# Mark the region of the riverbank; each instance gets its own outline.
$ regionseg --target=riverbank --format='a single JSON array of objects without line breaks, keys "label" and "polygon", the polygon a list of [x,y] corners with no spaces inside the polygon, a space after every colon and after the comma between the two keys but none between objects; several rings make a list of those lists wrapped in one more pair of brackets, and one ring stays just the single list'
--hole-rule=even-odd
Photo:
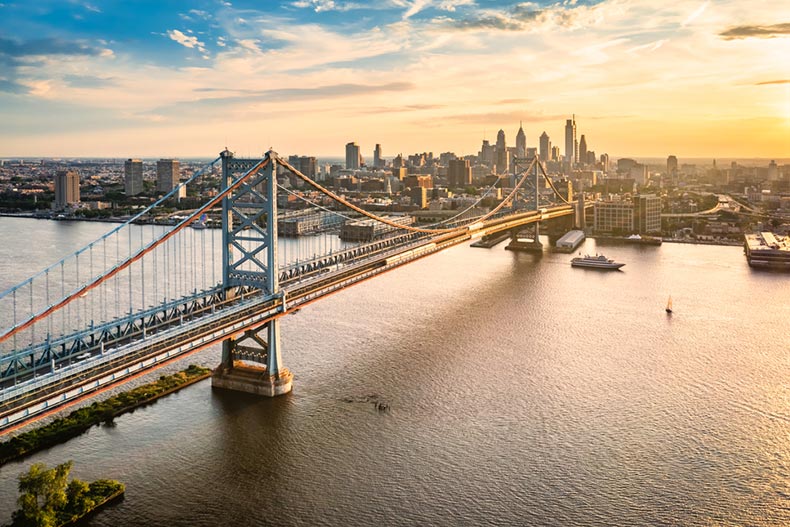
[{"label": "riverbank", "polygon": [[18,435],[7,441],[0,444],[0,466],[10,461],[18,459],[38,451],[66,441],[81,434],[95,425],[111,421],[122,414],[151,403],[160,398],[211,376],[211,369],[190,365],[187,369],[171,375],[163,376],[153,382],[119,394],[71,412],[67,417],[57,419],[51,423]]}]

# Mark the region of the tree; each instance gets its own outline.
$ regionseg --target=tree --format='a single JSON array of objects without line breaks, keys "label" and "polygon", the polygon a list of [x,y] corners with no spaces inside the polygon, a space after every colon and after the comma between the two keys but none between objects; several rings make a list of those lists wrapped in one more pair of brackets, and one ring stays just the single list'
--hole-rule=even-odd
[{"label": "tree", "polygon": [[47,469],[43,463],[36,463],[25,473],[21,473],[18,478],[19,483],[18,487],[21,494],[18,500],[19,509],[12,516],[14,526],[35,526],[46,527],[57,524],[57,512],[67,504],[67,479],[73,464],[72,460],[51,469]]}]

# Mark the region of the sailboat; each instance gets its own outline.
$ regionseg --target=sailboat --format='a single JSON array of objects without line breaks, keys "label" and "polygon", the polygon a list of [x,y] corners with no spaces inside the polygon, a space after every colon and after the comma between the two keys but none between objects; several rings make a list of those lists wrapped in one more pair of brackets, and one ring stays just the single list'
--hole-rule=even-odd
[{"label": "sailboat", "polygon": [[671,314],[673,313],[672,306],[672,299],[671,294],[668,299],[666,308],[665,310],[667,314]]}]

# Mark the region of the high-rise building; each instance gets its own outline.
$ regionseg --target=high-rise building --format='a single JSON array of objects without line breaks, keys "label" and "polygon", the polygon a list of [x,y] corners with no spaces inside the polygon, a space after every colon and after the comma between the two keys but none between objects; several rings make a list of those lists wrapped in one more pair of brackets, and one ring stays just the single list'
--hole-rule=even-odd
[{"label": "high-rise building", "polygon": [[768,181],[775,181],[779,180],[779,172],[777,163],[773,159],[768,166],[767,177]]},{"label": "high-rise building", "polygon": [[157,191],[160,192],[167,193],[174,189],[179,184],[180,176],[180,164],[178,160],[170,159],[161,159],[157,161]]},{"label": "high-rise building", "polygon": [[520,121],[520,127],[517,133],[516,138],[516,156],[519,158],[524,158],[526,155],[526,136],[523,130],[523,127]]},{"label": "high-rise building", "polygon": [[456,188],[468,186],[472,184],[472,169],[469,160],[464,159],[449,160],[448,173],[448,183],[450,187]]},{"label": "high-rise building", "polygon": [[496,169],[498,174],[504,174],[508,172],[509,168],[509,155],[506,145],[505,135],[504,131],[500,129],[497,135],[496,150]]},{"label": "high-rise building", "polygon": [[360,147],[355,142],[351,142],[346,145],[346,164],[345,168],[351,170],[355,170],[360,168],[361,164],[361,158]]},{"label": "high-rise building", "polygon": [[575,114],[571,120],[566,120],[565,133],[565,161],[572,164],[575,162],[576,156],[576,133]]},{"label": "high-rise building", "polygon": [[582,134],[579,142],[577,162],[583,164],[587,164],[588,156],[587,144],[586,139],[584,134]]},{"label": "high-rise building", "polygon": [[380,144],[376,144],[375,147],[373,156],[374,164],[374,168],[379,168],[385,166],[382,157],[382,150]]},{"label": "high-rise building", "polygon": [[551,160],[557,162],[559,162],[561,158],[561,154],[560,149],[558,146],[552,146],[551,149]]},{"label": "high-rise building", "polygon": [[59,170],[56,174],[54,179],[55,195],[53,206],[54,210],[62,210],[69,206],[80,202],[80,198],[79,177],[78,173],[73,171]]},{"label": "high-rise building", "polygon": [[674,155],[669,155],[667,159],[667,173],[671,175],[678,171],[678,158]]},{"label": "high-rise building", "polygon": [[316,158],[312,156],[305,156],[291,155],[288,159],[289,164],[290,164],[300,172],[311,179],[315,179],[318,172],[318,167]]},{"label": "high-rise building", "polygon": [[488,140],[483,140],[479,157],[480,163],[485,165],[491,168],[496,162],[496,146],[490,144]]},{"label": "high-rise building", "polygon": [[551,154],[551,144],[550,139],[545,130],[541,135],[539,141],[539,153],[540,160],[545,162],[550,160]]},{"label": "high-rise building", "polygon": [[124,185],[126,196],[132,196],[137,195],[143,191],[143,165],[141,159],[127,159],[124,164]]}]

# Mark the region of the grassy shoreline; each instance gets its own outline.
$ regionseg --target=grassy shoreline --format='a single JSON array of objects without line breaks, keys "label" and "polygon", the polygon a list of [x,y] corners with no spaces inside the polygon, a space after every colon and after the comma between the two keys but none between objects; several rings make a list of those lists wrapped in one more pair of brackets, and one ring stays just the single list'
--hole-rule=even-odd
[{"label": "grassy shoreline", "polygon": [[93,426],[105,422],[110,422],[117,416],[149,403],[189,385],[204,379],[211,375],[211,369],[190,365],[186,370],[170,375],[161,377],[155,381],[73,411],[67,416],[56,420],[48,424],[18,435],[7,441],[0,444],[0,466],[38,451],[66,441],[81,434]]}]

